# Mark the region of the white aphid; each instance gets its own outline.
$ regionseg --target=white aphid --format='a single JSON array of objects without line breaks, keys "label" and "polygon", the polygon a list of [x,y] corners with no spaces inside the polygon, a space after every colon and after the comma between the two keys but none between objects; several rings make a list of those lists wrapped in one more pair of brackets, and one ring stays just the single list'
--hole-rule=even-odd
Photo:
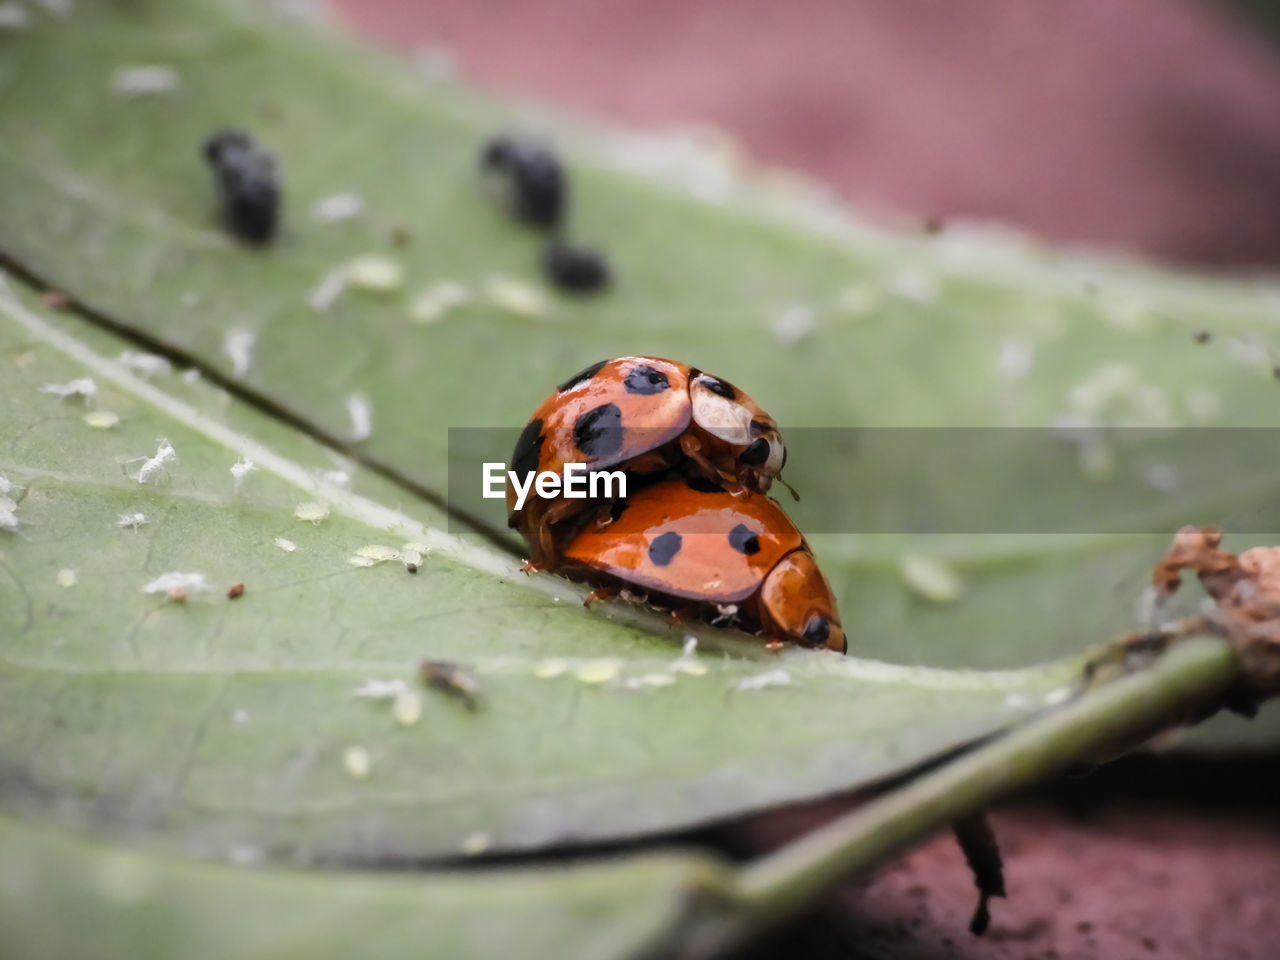
[{"label": "white aphid", "polygon": [[319,283],[308,297],[308,304],[311,309],[317,312],[327,312],[334,304],[345,289],[347,281],[347,272],[344,266],[329,272]]},{"label": "white aphid", "polygon": [[120,514],[115,525],[120,528],[129,528],[135,531],[141,526],[149,523],[148,518],[141,512],[134,512]]},{"label": "white aphid", "polygon": [[380,563],[401,559],[401,552],[390,546],[375,544],[359,547],[347,561],[353,566],[360,567],[370,567]]},{"label": "white aphid", "polygon": [[125,350],[118,356],[117,362],[128,369],[145,377],[169,374],[173,366],[167,358],[153,353]]},{"label": "white aphid", "polygon": [[1002,341],[1000,345],[997,364],[1000,373],[1007,379],[1015,382],[1024,379],[1031,369],[1034,357],[1034,351],[1032,345],[1024,340],[1009,338]]},{"label": "white aphid", "polygon": [[744,691],[757,690],[770,687],[791,685],[792,681],[789,673],[784,669],[775,669],[742,679],[735,684],[736,689]]},{"label": "white aphid", "polygon": [[296,519],[317,523],[327,519],[330,514],[330,508],[328,504],[318,501],[309,501],[298,504],[295,508],[294,515]]},{"label": "white aphid", "polygon": [[119,423],[120,419],[119,415],[111,411],[103,410],[95,410],[86,414],[83,419],[86,424],[96,429],[109,429],[115,426]]},{"label": "white aphid", "polygon": [[78,582],[78,577],[75,571],[69,568],[64,568],[59,571],[56,577],[57,585],[67,588],[74,587]]},{"label": "white aphid", "polygon": [[403,266],[396,260],[381,254],[368,254],[357,257],[346,265],[346,281],[354,288],[366,292],[384,294],[396,291],[403,285],[404,279]]},{"label": "white aphid", "polygon": [[317,223],[329,224],[353,219],[362,215],[365,209],[364,199],[356,193],[339,193],[322,198],[314,204],[311,210],[311,219]]},{"label": "white aphid", "polygon": [[144,484],[153,479],[164,475],[166,464],[178,461],[175,449],[167,439],[159,438],[157,450],[154,456],[133,458],[125,463],[142,463],[135,471],[128,476],[140,484]]},{"label": "white aphid", "polygon": [[371,757],[367,749],[359,746],[352,746],[343,751],[343,764],[349,776],[355,779],[365,780],[370,774],[372,767]]},{"label": "white aphid", "polygon": [[351,421],[350,438],[356,442],[363,441],[371,435],[372,429],[371,421],[372,417],[372,406],[367,397],[362,394],[353,394],[347,398],[346,405]]},{"label": "white aphid", "polygon": [[161,594],[167,594],[176,599],[195,592],[206,591],[211,589],[204,574],[199,573],[167,572],[154,579],[143,587],[143,592],[148,595]]},{"label": "white aphid", "polygon": [[169,67],[160,65],[129,66],[117,70],[114,76],[113,89],[119,95],[131,98],[169,94],[174,92],[180,87],[180,78],[176,71]]},{"label": "white aphid", "polygon": [[294,542],[283,537],[277,537],[272,541],[276,547],[287,553],[295,552],[297,547]]},{"label": "white aphid", "polygon": [[772,326],[772,331],[776,342],[785,347],[791,346],[811,335],[816,328],[816,314],[812,307],[802,305],[795,305],[784,310],[775,320]]},{"label": "white aphid", "polygon": [[255,462],[242,456],[240,460],[233,464],[229,469],[233,478],[235,490],[239,491],[244,481],[248,474],[257,470],[258,468]]},{"label": "white aphid", "polygon": [[542,290],[530,283],[503,275],[490,275],[486,280],[486,293],[491,302],[501,310],[514,315],[529,318],[545,317],[549,312],[549,301]]},{"label": "white aphid", "polygon": [[30,24],[30,18],[26,9],[17,3],[1,3],[0,8],[0,31],[8,30],[15,31],[27,28]]},{"label": "white aphid", "polygon": [[223,345],[224,351],[232,362],[232,375],[237,378],[241,378],[247,373],[251,363],[253,346],[255,341],[255,334],[251,331],[240,328],[236,328],[226,332]]},{"label": "white aphid", "polygon": [[935,603],[944,604],[955,602],[963,595],[964,587],[959,574],[949,562],[941,558],[918,554],[906,554],[899,560],[899,573],[907,587],[920,596]]},{"label": "white aphid", "polygon": [[426,325],[442,319],[455,309],[469,302],[473,296],[468,288],[458,283],[450,281],[442,281],[429,287],[416,296],[409,305],[408,312],[410,320],[416,323]]},{"label": "white aphid", "polygon": [[407,683],[402,679],[381,680],[377,679],[367,679],[352,692],[351,696],[358,699],[381,700],[393,699],[408,689]]},{"label": "white aphid", "polygon": [[57,396],[63,399],[71,397],[86,399],[94,396],[97,391],[97,386],[94,380],[90,378],[77,378],[61,384],[57,383],[46,383],[39,388],[41,393]]},{"label": "white aphid", "polygon": [[416,724],[421,717],[422,707],[421,697],[416,690],[406,689],[393,698],[392,715],[397,724],[408,727]]}]

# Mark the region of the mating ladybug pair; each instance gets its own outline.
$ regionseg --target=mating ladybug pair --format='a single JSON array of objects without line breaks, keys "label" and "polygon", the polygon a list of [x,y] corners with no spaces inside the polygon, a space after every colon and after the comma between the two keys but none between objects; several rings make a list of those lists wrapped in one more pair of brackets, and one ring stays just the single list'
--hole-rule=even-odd
[{"label": "mating ladybug pair", "polygon": [[766,493],[787,461],[776,423],[750,397],[727,382],[679,362],[651,357],[624,357],[597,363],[561,384],[536,411],[516,442],[510,469],[521,478],[534,471],[562,474],[567,463],[584,463],[589,471],[621,470],[629,480],[628,497],[611,501],[533,496],[518,510],[515,490],[508,488],[509,525],[521,531],[531,551],[531,566],[597,585],[596,598],[633,586],[678,615],[734,622],[774,643],[788,641],[845,652],[846,642],[833,595],[802,534]]}]

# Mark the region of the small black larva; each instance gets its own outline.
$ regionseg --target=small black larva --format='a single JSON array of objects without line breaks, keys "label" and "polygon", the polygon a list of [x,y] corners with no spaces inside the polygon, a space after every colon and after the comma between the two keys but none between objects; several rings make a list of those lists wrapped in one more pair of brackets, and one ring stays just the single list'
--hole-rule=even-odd
[{"label": "small black larva", "polygon": [[216,132],[204,141],[203,154],[213,171],[222,206],[223,220],[229,232],[247,242],[262,244],[269,242],[275,234],[278,220],[281,190],[275,157],[244,132],[229,129]]},{"label": "small black larva", "polygon": [[514,216],[536,226],[557,229],[563,221],[567,204],[568,183],[561,162],[555,153],[544,144],[527,138],[505,134],[494,137],[484,146],[480,160],[481,172],[492,191]]},{"label": "small black larva", "polygon": [[611,273],[607,262],[603,255],[587,248],[571,246],[553,239],[544,250],[542,262],[544,273],[550,281],[563,290],[582,293],[594,292],[608,285],[611,279]]}]

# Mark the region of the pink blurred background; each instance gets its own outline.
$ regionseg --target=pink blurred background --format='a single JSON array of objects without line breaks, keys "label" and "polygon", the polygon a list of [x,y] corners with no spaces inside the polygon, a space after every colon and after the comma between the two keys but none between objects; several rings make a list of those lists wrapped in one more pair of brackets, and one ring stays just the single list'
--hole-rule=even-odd
[{"label": "pink blurred background", "polygon": [[1280,266],[1280,54],[1246,24],[1210,0],[966,0],[962,4],[925,0],[496,0],[337,0],[354,28],[401,51],[429,44],[451,49],[466,76],[482,85],[543,99],[620,123],[659,127],[705,121],[731,132],[759,160],[793,167],[827,181],[863,209],[942,217],[969,216],[1010,221],[1053,239],[1108,244],[1167,258],[1216,265]]}]

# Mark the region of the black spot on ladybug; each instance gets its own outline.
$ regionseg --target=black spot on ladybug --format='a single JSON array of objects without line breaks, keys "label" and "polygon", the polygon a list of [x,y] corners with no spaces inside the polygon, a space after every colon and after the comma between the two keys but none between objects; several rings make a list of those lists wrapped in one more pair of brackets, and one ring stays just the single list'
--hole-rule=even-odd
[{"label": "black spot on ladybug", "polygon": [[510,468],[521,478],[538,469],[543,441],[542,431],[543,427],[543,420],[539,418],[530,421],[523,430],[514,447]]},{"label": "black spot on ladybug", "polygon": [[276,231],[281,192],[275,158],[247,134],[237,130],[223,130],[210,135],[202,144],[202,153],[212,169],[221,203],[223,220],[228,231],[242,240],[257,244],[264,244],[271,240]]},{"label": "black spot on ladybug", "polygon": [[548,279],[562,290],[581,293],[594,292],[606,286],[611,281],[611,273],[607,262],[602,254],[589,249],[569,246],[558,241],[552,241],[545,249],[542,261],[543,270]]},{"label": "black spot on ladybug", "polygon": [[710,390],[720,396],[733,401],[736,397],[736,391],[734,387],[728,383],[724,381],[709,375],[704,375],[701,382]]},{"label": "black spot on ladybug", "polygon": [[624,387],[630,394],[653,395],[669,389],[670,385],[666,374],[648,365],[639,365],[631,369],[624,380]]},{"label": "black spot on ladybug", "polygon": [[742,454],[739,459],[745,464],[752,466],[759,466],[767,460],[770,453],[770,444],[768,440],[762,437],[752,442]]},{"label": "black spot on ladybug", "polygon": [[657,566],[667,566],[682,547],[682,537],[674,531],[668,531],[654,539],[650,544],[648,552],[649,559]]},{"label": "black spot on ladybug", "polygon": [[575,422],[573,429],[574,446],[594,460],[609,456],[621,449],[623,442],[623,432],[620,409],[611,402],[594,408],[580,415]]},{"label": "black spot on ladybug", "polygon": [[568,188],[561,162],[551,149],[533,140],[502,134],[490,140],[483,149],[480,160],[481,171],[495,186],[495,191],[514,217],[537,226],[555,228],[561,223],[566,205]]},{"label": "black spot on ladybug", "polygon": [[709,479],[701,476],[691,476],[686,479],[686,485],[691,489],[697,492],[704,493],[716,493],[721,492],[721,487]]},{"label": "black spot on ladybug", "polygon": [[594,377],[609,361],[603,360],[587,367],[562,383],[557,388],[557,392],[564,392]]},{"label": "black spot on ladybug", "polygon": [[830,624],[827,619],[821,616],[814,616],[807,624],[802,637],[806,643],[817,645],[825,644],[830,634]]},{"label": "black spot on ladybug", "polygon": [[728,536],[729,543],[733,549],[745,555],[751,555],[757,553],[761,549],[758,535],[744,524],[738,524],[730,532]]}]

